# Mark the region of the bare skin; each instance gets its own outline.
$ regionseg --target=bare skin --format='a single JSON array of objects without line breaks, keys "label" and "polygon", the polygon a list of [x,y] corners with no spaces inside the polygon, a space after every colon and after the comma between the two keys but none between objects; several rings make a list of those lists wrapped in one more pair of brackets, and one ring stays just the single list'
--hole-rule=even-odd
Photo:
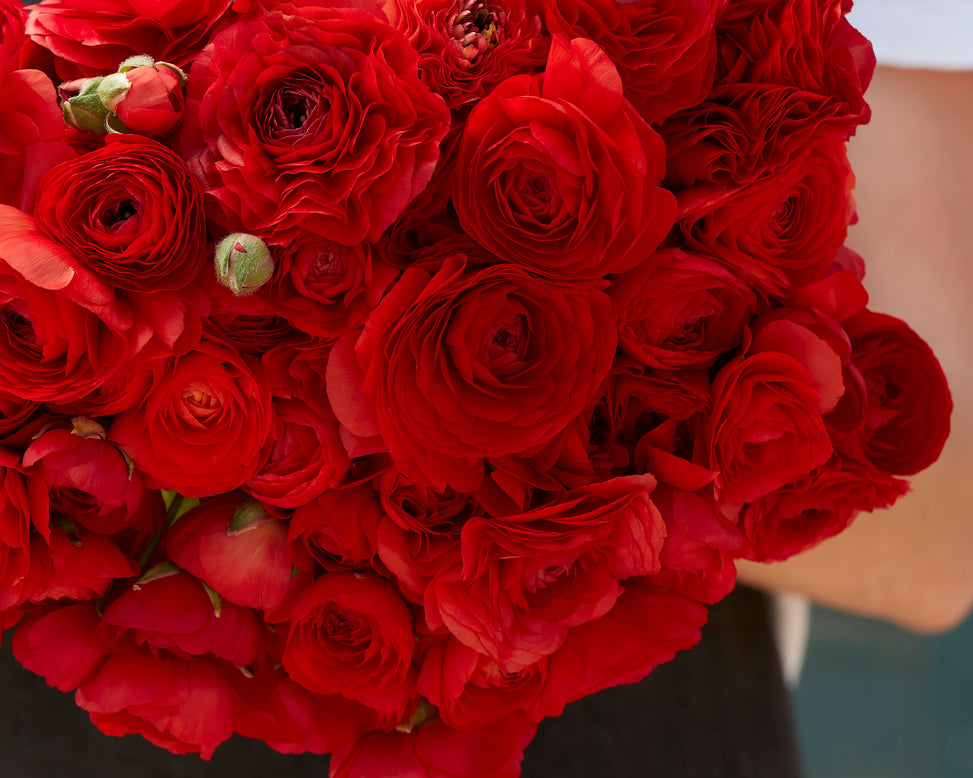
[{"label": "bare skin", "polygon": [[871,309],[904,318],[933,347],[950,382],[954,403],[951,437],[938,463],[912,480],[914,490],[889,510],[860,515],[849,530],[786,562],[765,564],[739,562],[739,580],[761,588],[801,593],[822,604],[861,615],[883,619],[917,632],[943,632],[963,621],[973,607],[973,203],[973,70],[955,73],[879,68],[868,93],[874,118],[850,143],[849,152],[858,181],[855,194],[861,222],[851,228],[848,244],[865,257]]}]

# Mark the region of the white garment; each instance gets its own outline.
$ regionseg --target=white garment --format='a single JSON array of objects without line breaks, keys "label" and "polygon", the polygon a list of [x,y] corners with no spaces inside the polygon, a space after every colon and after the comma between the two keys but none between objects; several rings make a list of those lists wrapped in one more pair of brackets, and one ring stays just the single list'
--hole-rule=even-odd
[{"label": "white garment", "polygon": [[852,10],[848,15],[848,21],[872,41],[878,62],[883,65],[912,68],[950,70],[973,69],[973,0],[855,0]]}]

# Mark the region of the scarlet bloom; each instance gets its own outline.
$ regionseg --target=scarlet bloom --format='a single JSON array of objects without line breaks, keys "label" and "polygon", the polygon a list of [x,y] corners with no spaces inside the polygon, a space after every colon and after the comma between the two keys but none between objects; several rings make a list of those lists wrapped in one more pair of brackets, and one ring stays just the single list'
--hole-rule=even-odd
[{"label": "scarlet bloom", "polygon": [[237,495],[227,494],[204,502],[181,517],[165,534],[166,548],[171,560],[184,570],[203,581],[220,595],[236,605],[269,611],[277,608],[285,598],[291,581],[292,567],[287,554],[287,528],[285,522],[273,518],[257,502],[242,502]]},{"label": "scarlet bloom", "polygon": [[[119,450],[106,440],[105,429],[90,419],[74,418],[70,429],[64,428],[48,429],[37,437],[25,451],[23,461],[24,467],[34,467],[50,488],[51,508],[100,534],[112,534],[125,528],[135,517],[143,496],[142,478],[138,472],[130,472],[128,464]],[[143,513],[140,518],[147,519],[151,514]],[[151,533],[155,527],[142,527]]]},{"label": "scarlet bloom", "polygon": [[676,250],[661,250],[634,269],[613,278],[610,292],[620,313],[619,347],[625,353],[645,366],[674,370],[700,369],[710,367],[721,354],[739,345],[744,326],[756,309],[756,299],[749,286],[723,266],[709,258]]},{"label": "scarlet bloom", "polygon": [[115,71],[120,62],[133,55],[146,54],[157,60],[172,62],[180,66],[188,65],[207,39],[213,28],[228,11],[232,0],[167,0],[148,9],[137,0],[121,0],[107,4],[93,4],[84,0],[47,0],[32,9],[26,30],[34,42],[50,50],[54,56],[58,75],[66,80],[82,76],[93,76]]},{"label": "scarlet bloom", "polygon": [[547,38],[541,34],[541,19],[535,8],[523,0],[504,0],[484,2],[465,0],[386,0],[383,9],[391,22],[406,34],[419,54],[419,67],[423,79],[431,89],[442,95],[451,109],[467,107],[487,94],[506,77],[523,72],[535,72],[543,66],[547,51]]},{"label": "scarlet bloom", "polygon": [[747,185],[734,188],[695,186],[680,191],[678,228],[688,249],[714,256],[763,294],[780,298],[795,288],[820,280],[831,266],[845,239],[854,211],[852,192],[854,180],[843,143],[828,138],[810,144],[785,165],[768,172]]},{"label": "scarlet bloom", "polygon": [[47,170],[62,162],[75,158],[78,154],[64,142],[65,124],[57,104],[57,93],[48,76],[38,70],[19,70],[7,73],[0,70],[0,92],[4,97],[5,120],[0,123],[0,179],[5,183],[0,190],[0,203],[10,205],[29,212],[33,205],[39,180]]},{"label": "scarlet bloom", "polygon": [[[543,281],[512,265],[497,265],[466,273],[460,260],[446,262],[433,279],[417,268],[408,271],[374,312],[355,348],[366,373],[364,390],[374,398],[376,420],[383,440],[400,470],[418,483],[473,491],[483,478],[483,458],[524,452],[549,442],[592,400],[610,368],[616,340],[615,313],[607,295],[585,284],[566,285]],[[353,386],[329,366],[329,394],[354,391]],[[353,403],[331,400],[340,421],[345,422],[341,408],[363,406],[357,396]]]},{"label": "scarlet bloom", "polygon": [[772,351],[765,351],[734,359],[717,374],[712,387],[713,406],[701,433],[710,469],[719,471],[716,482],[716,494],[721,504],[730,512],[741,504],[761,497],[808,473],[831,457],[832,445],[819,408],[821,399],[812,376],[795,357]]},{"label": "scarlet bloom", "polygon": [[650,475],[619,478],[570,491],[564,500],[517,516],[470,519],[461,530],[462,562],[437,574],[425,592],[426,619],[433,628],[443,624],[460,642],[494,659],[502,672],[516,671],[556,652],[565,641],[571,629],[606,615],[623,592],[625,579],[659,572],[659,554],[666,531],[661,515],[649,496],[657,481]]},{"label": "scarlet bloom", "polygon": [[844,18],[850,6],[849,0],[736,0],[726,4],[718,20],[718,43],[720,55],[717,83],[757,83],[793,86],[824,99],[817,109],[829,126],[828,133],[844,141],[853,134],[857,125],[868,121],[871,112],[863,96],[875,68],[875,57],[870,43]]},{"label": "scarlet bloom", "polygon": [[936,461],[949,435],[952,400],[944,373],[931,349],[905,322],[888,315],[865,310],[844,321],[843,325],[852,341],[852,362],[863,377],[867,394],[867,409],[863,424],[855,440],[847,445],[881,470],[896,475],[913,475]]},{"label": "scarlet bloom", "polygon": [[589,40],[554,38],[543,76],[510,78],[475,106],[468,119],[460,143],[452,199],[463,229],[490,253],[538,273],[561,278],[596,278],[633,268],[655,249],[671,226],[674,210],[672,194],[658,186],[664,172],[665,149],[662,141],[624,98],[620,76],[603,51]]},{"label": "scarlet bloom", "polygon": [[415,644],[411,611],[392,585],[380,578],[349,573],[326,573],[317,579],[301,611],[291,622],[281,663],[289,675],[307,689],[324,694],[337,693],[383,712],[404,716],[413,701],[415,681],[412,660]]},{"label": "scarlet bloom", "polygon": [[40,229],[53,240],[68,248],[84,265],[110,285],[124,290],[157,292],[182,289],[196,279],[206,259],[206,234],[201,192],[181,158],[161,144],[141,136],[109,135],[105,146],[52,169],[43,180],[34,215]]},{"label": "scarlet bloom", "polygon": [[229,232],[241,231],[282,240],[305,230],[346,245],[377,239],[427,184],[439,158],[438,146],[449,126],[449,114],[442,100],[419,81],[415,52],[401,32],[364,10],[282,3],[246,17],[221,31],[194,62],[188,89],[186,118],[180,138],[181,150],[209,195],[209,216]]},{"label": "scarlet bloom", "polygon": [[22,399],[67,402],[80,399],[97,388],[138,354],[146,339],[133,310],[115,298],[113,291],[79,264],[73,255],[40,233],[30,216],[14,208],[0,205],[0,329],[0,389]]},{"label": "scarlet bloom", "polygon": [[185,496],[200,497],[231,491],[250,480],[260,469],[273,422],[269,380],[258,362],[213,339],[205,339],[193,352],[174,359],[171,371],[162,377],[141,404],[120,414],[112,423],[108,437],[123,449],[145,475],[147,484],[155,488],[175,489]]},{"label": "scarlet bloom", "polygon": [[638,0],[621,3],[610,0],[545,0],[542,4],[547,26],[552,32],[566,36],[590,38],[605,50],[620,73],[626,96],[649,122],[656,123],[675,110],[698,102],[712,83],[715,66],[715,20],[724,0]]}]

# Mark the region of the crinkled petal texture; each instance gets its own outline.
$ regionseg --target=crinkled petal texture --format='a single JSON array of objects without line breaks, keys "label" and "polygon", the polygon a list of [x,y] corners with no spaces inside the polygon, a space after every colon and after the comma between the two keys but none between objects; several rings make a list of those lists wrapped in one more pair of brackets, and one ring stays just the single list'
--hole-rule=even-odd
[{"label": "crinkled petal texture", "polygon": [[206,259],[206,233],[201,191],[181,158],[160,143],[139,136],[111,135],[104,146],[50,170],[43,180],[34,215],[39,229],[51,239],[71,250],[78,260],[108,284],[119,289],[152,292],[180,290],[196,279]]},{"label": "crinkled petal texture", "polygon": [[204,339],[195,350],[173,361],[171,372],[162,378],[141,404],[119,415],[113,423],[109,435],[134,461],[153,488],[175,489],[185,496],[200,497],[221,494],[239,487],[255,475],[262,463],[273,422],[269,379],[257,362],[216,341]]},{"label": "crinkled petal texture", "polygon": [[507,261],[551,277],[593,279],[632,268],[653,252],[670,227],[675,213],[672,195],[657,184],[664,174],[665,148],[659,137],[624,98],[619,74],[601,49],[584,39],[554,39],[544,76],[510,78],[471,111],[460,144],[453,193],[454,206],[464,230],[487,250]]},{"label": "crinkled petal texture", "polygon": [[[517,454],[547,443],[593,400],[610,368],[618,337],[614,309],[608,296],[592,286],[558,284],[539,279],[517,267],[502,265],[466,272],[462,262],[449,262],[431,280],[423,270],[410,270],[371,317],[355,349],[366,371],[364,390],[374,397],[378,424],[383,439],[401,471],[419,483],[473,491],[483,478],[483,457]],[[329,386],[329,394],[342,391],[339,386]],[[333,403],[341,421],[341,403]]]},{"label": "crinkled petal texture", "polygon": [[716,495],[724,509],[729,511],[782,487],[827,461],[832,454],[832,444],[819,409],[820,397],[813,377],[798,360],[788,354],[765,351],[732,360],[718,374],[713,385],[713,408],[703,428],[703,443],[708,456],[708,467],[719,472],[716,481]]},{"label": "crinkled petal texture", "polygon": [[498,2],[474,3],[457,0],[386,0],[383,9],[390,21],[407,35],[420,56],[419,63],[423,79],[433,90],[442,95],[452,110],[468,107],[484,96],[507,77],[522,72],[536,72],[542,68],[546,57],[548,40],[541,32],[541,19],[537,9],[523,0],[502,0]]},{"label": "crinkled petal texture", "polygon": [[39,232],[30,216],[9,206],[0,205],[0,383],[0,389],[22,399],[66,402],[79,399],[95,389],[136,355],[147,340],[148,332],[141,328],[131,308],[117,299],[112,290],[79,265],[75,257]]},{"label": "crinkled petal texture", "polygon": [[166,61],[182,66],[188,65],[211,33],[215,25],[229,12],[232,0],[161,0],[157,2],[142,0],[47,0],[33,8],[27,23],[27,32],[35,43],[48,49],[54,56],[58,75],[65,80],[81,76],[93,76],[113,72],[123,60],[133,55],[146,54],[159,61]]},{"label": "crinkled petal texture", "polygon": [[619,478],[569,492],[566,501],[517,516],[496,519],[476,518],[465,523],[462,533],[462,563],[439,573],[426,591],[426,619],[433,628],[442,623],[461,642],[494,659],[503,672],[515,672],[558,651],[573,627],[598,619],[610,611],[624,590],[624,581],[630,577],[650,575],[660,571],[659,556],[666,532],[662,516],[649,497],[657,482],[651,475]]},{"label": "crinkled petal texture", "polygon": [[659,122],[675,110],[698,102],[712,83],[715,61],[715,23],[717,13],[725,0],[638,0],[622,3],[611,0],[543,0],[546,25],[552,30],[570,37],[589,37],[604,48],[620,72],[626,96],[649,122]]},{"label": "crinkled petal texture", "polygon": [[427,185],[439,158],[439,143],[449,128],[449,113],[443,101],[418,79],[417,56],[402,33],[371,14],[355,8],[280,5],[247,17],[222,31],[195,61],[189,82],[186,118],[180,138],[181,149],[208,193],[210,218],[229,231],[245,231],[282,241],[304,229],[345,245],[377,239]]}]

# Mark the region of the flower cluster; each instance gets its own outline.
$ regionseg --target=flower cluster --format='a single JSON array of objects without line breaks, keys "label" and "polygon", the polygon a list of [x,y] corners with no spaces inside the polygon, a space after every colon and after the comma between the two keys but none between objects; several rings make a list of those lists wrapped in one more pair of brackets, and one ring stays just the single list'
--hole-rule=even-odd
[{"label": "flower cluster", "polygon": [[861,259],[842,246],[855,209],[845,143],[869,114],[863,97],[874,63],[869,44],[844,19],[849,0],[359,0],[168,0],[154,5],[45,0],[27,12],[12,0],[0,0],[0,177],[0,628],[13,627],[17,660],[68,692],[106,734],[138,733],[166,749],[208,756],[235,732],[285,752],[332,753],[332,777],[512,778],[539,721],[587,694],[639,679],[697,641],[708,609],[734,586],[734,559],[781,560],[843,530],[858,512],[890,505],[941,450],[949,428],[950,392],[932,351],[902,320],[868,310]]}]

